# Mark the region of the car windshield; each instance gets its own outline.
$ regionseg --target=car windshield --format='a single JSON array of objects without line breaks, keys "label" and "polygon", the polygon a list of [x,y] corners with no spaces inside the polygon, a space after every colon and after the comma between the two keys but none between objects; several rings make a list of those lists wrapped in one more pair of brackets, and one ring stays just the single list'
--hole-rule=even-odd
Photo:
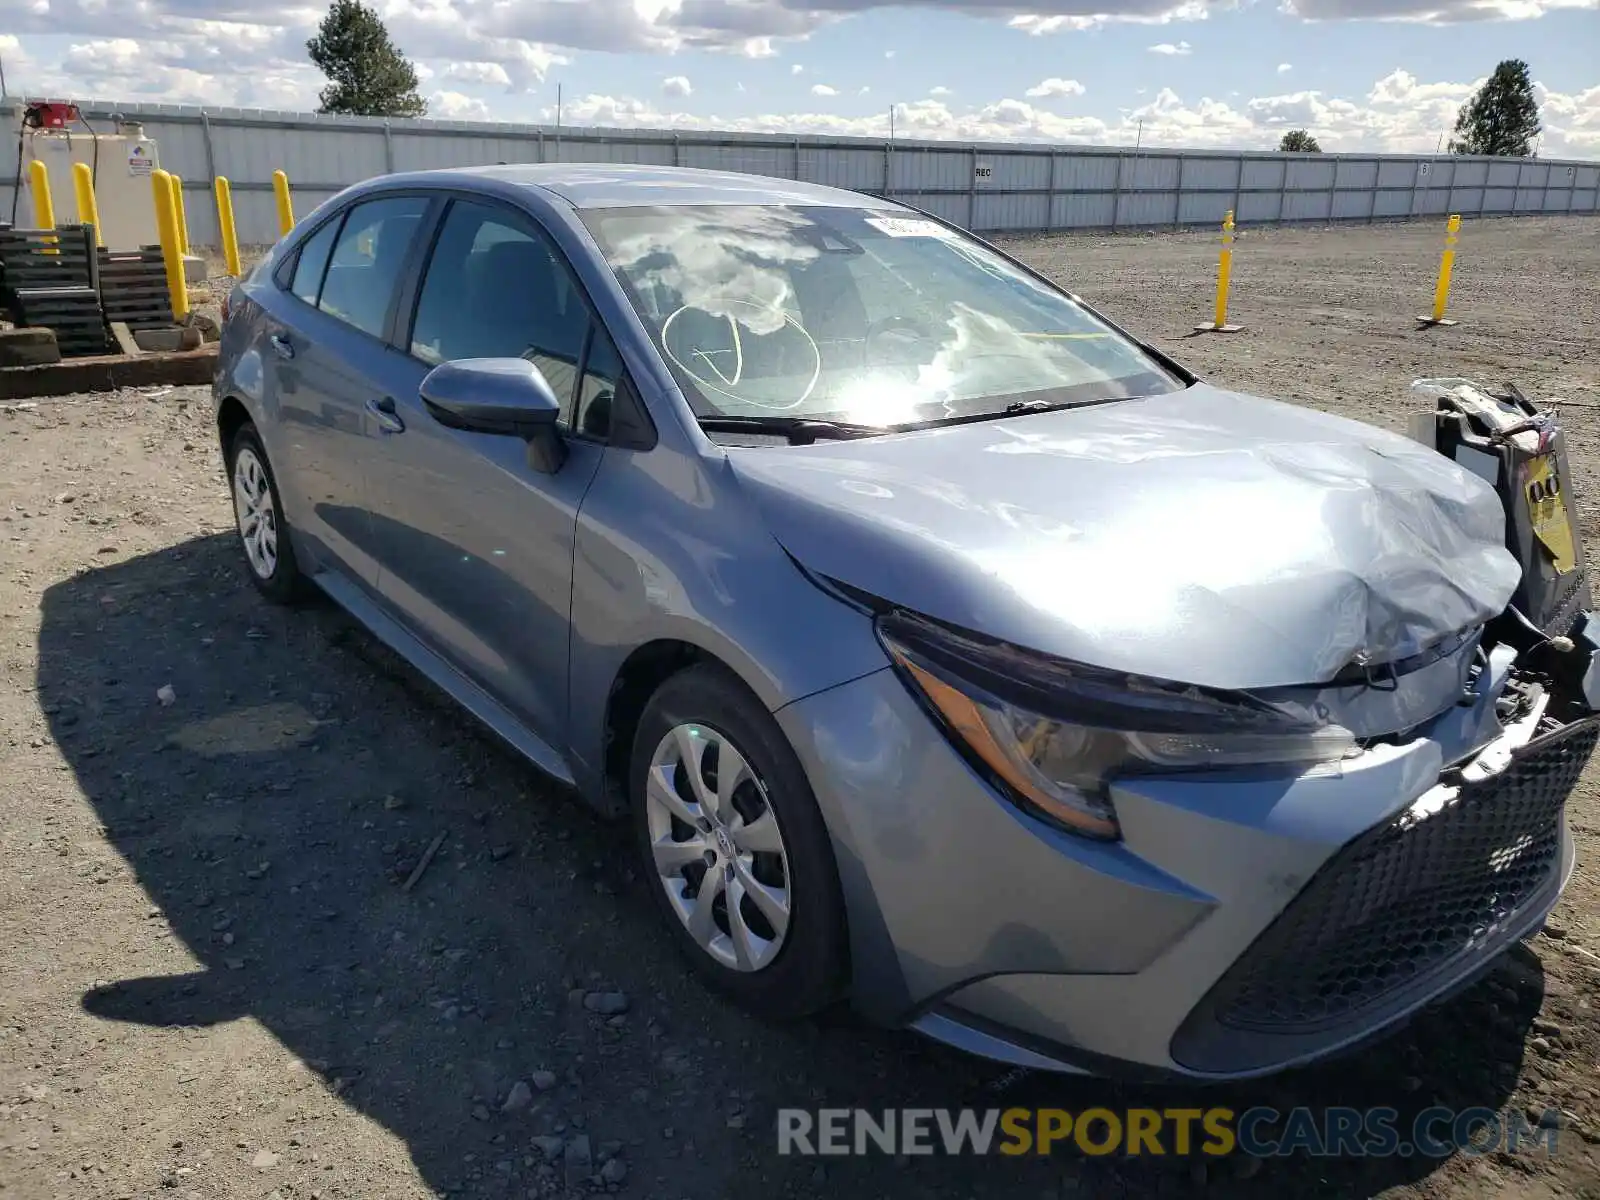
[{"label": "car windshield", "polygon": [[1076,303],[960,233],[911,211],[813,206],[733,205],[600,209],[586,213],[587,224],[698,416],[846,422],[877,427],[973,418],[1046,405],[1065,405],[1170,392],[1183,386],[1147,353]]}]

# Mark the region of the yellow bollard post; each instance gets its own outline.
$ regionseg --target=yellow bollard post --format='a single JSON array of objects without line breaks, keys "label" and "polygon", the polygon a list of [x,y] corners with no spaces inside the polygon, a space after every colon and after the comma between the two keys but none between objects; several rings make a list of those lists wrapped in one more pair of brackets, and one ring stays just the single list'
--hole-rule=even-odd
[{"label": "yellow bollard post", "polygon": [[214,185],[219,228],[223,251],[229,275],[237,279],[242,275],[234,212],[231,197],[231,187],[227,178],[219,175],[215,178]]},{"label": "yellow bollard post", "polygon": [[[49,180],[48,170],[44,162],[34,158],[29,164],[29,177],[34,206],[36,227],[43,230],[55,230],[55,218]],[[49,254],[59,253],[53,247],[43,252]],[[57,239],[53,238],[44,239],[49,243],[55,243]]]},{"label": "yellow bollard post", "polygon": [[73,166],[74,187],[76,196],[78,223],[90,225],[95,229],[96,246],[104,246],[104,241],[101,231],[94,186],[93,172],[89,164],[77,161]]},{"label": "yellow bollard post", "polygon": [[174,173],[169,173],[176,215],[179,245],[182,255],[186,256],[190,255],[190,248],[182,179]]},{"label": "yellow bollard post", "polygon": [[159,237],[174,318],[182,322],[190,312],[182,252],[180,248],[176,202],[174,195],[174,178],[165,171],[157,169],[151,175]]},{"label": "yellow bollard post", "polygon": [[295,223],[288,177],[282,169],[273,171],[273,183],[280,229],[280,236],[287,235],[292,229]]},{"label": "yellow bollard post", "polygon": [[1459,214],[1452,214],[1448,219],[1445,243],[1441,258],[1431,314],[1417,317],[1421,326],[1454,326],[1458,322],[1444,317],[1446,309],[1461,218]]},{"label": "yellow bollard post", "polygon": [[1231,276],[1231,259],[1234,236],[1234,210],[1228,210],[1222,224],[1222,242],[1219,258],[1217,286],[1213,323],[1195,326],[1195,332],[1210,332],[1229,333],[1238,331],[1243,327],[1227,323],[1227,305]]}]

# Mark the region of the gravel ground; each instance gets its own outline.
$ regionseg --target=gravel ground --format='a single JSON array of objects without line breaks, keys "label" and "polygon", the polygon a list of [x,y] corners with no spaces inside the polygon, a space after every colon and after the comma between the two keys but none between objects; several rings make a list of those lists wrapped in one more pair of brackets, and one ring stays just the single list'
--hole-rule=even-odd
[{"label": "gravel ground", "polygon": [[[530,1197],[603,1191],[646,1197],[1219,1195],[1600,1196],[1600,1020],[1590,1002],[1600,981],[1600,775],[1591,769],[1571,803],[1580,870],[1551,927],[1478,986],[1358,1056],[1251,1086],[1197,1092],[1010,1073],[838,1015],[795,1027],[769,1028],[710,997],[687,974],[658,930],[624,833],[537,777],[327,603],[288,613],[261,604],[242,576],[204,390],[158,389],[0,410],[0,931],[0,1197]],[[1234,310],[1243,334],[1184,338],[1209,312],[1214,240],[1198,234],[1016,240],[1013,248],[1212,380],[1397,425],[1416,375],[1463,374],[1565,396],[1579,489],[1595,497],[1600,393],[1600,221],[1525,220],[1468,225],[1451,308],[1461,326],[1419,333],[1410,318],[1427,304],[1441,230],[1414,226],[1245,232],[1238,247]],[[773,1110],[782,1106],[1211,1105],[1467,1105],[1566,1112],[1556,1155],[1199,1162],[1099,1158],[802,1160],[775,1155]],[[401,886],[438,834],[444,842],[413,891]],[[1600,547],[1594,501],[1583,503],[1589,548]]]}]

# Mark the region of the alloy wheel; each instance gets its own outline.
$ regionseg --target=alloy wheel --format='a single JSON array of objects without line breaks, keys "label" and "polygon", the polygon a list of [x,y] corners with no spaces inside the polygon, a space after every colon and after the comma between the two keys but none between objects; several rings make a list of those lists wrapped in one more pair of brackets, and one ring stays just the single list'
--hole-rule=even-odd
[{"label": "alloy wheel", "polygon": [[272,491],[265,468],[253,449],[245,445],[236,454],[233,471],[233,491],[239,531],[251,569],[260,580],[269,580],[278,566],[278,529]]},{"label": "alloy wheel", "polygon": [[672,908],[698,946],[720,965],[742,972],[757,972],[770,964],[781,950],[790,924],[791,887],[788,858],[781,832],[764,784],[740,750],[722,733],[703,724],[678,724],[661,739],[652,757],[645,793],[650,847],[658,877]]}]

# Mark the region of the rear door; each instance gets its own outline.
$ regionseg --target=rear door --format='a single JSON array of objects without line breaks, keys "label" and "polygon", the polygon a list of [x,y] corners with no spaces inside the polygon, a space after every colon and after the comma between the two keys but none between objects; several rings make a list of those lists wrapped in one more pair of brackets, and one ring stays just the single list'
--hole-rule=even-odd
[{"label": "rear door", "polygon": [[[560,251],[531,217],[514,207],[478,198],[457,197],[444,213],[417,287],[413,320],[398,325],[405,352],[392,379],[397,431],[384,441],[373,471],[374,533],[381,565],[380,592],[391,611],[548,743],[564,745],[573,543],[578,508],[604,453],[610,401],[621,373],[620,359]],[[568,450],[564,464],[549,475],[532,468],[522,439],[447,428],[430,416],[417,391],[428,371],[443,361],[477,357],[524,357],[538,366],[564,405],[560,423]]]},{"label": "rear door", "polygon": [[397,194],[361,200],[331,215],[305,242],[281,275],[282,287],[268,316],[265,360],[275,377],[282,428],[279,434],[294,500],[286,498],[290,520],[313,556],[312,570],[337,569],[371,591],[377,586],[377,563],[372,551],[367,476],[375,446],[384,435],[379,408],[384,359],[394,353],[387,344],[400,284],[415,248],[431,200],[425,195]]}]

